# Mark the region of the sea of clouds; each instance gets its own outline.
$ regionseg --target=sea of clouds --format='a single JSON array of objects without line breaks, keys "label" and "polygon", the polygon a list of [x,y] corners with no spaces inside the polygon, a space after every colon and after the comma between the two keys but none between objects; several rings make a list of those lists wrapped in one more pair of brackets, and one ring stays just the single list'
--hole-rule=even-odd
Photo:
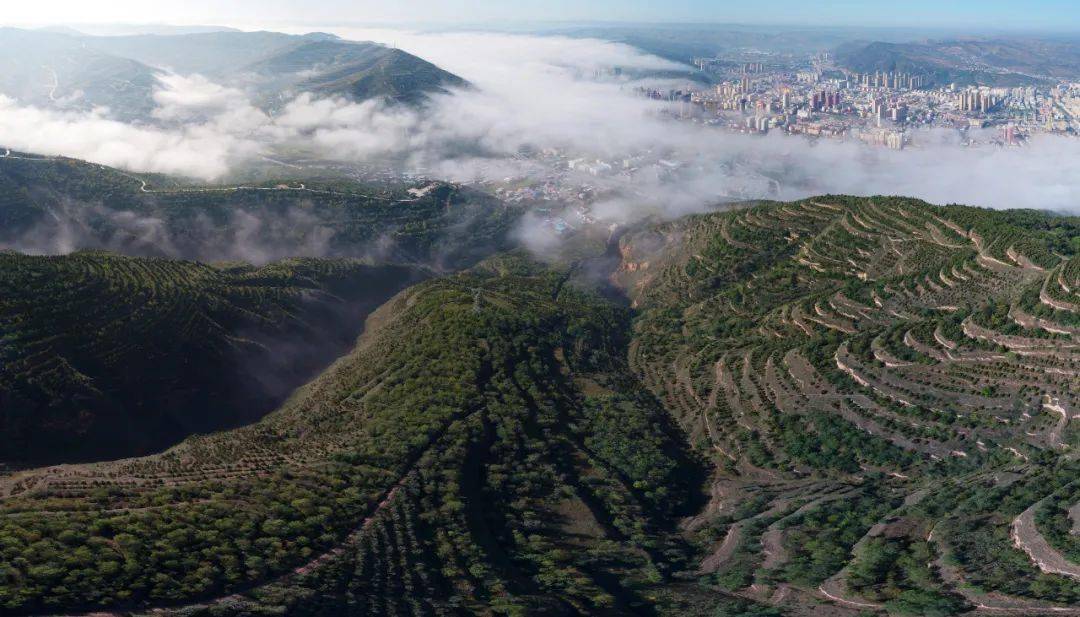
[{"label": "sea of clouds", "polygon": [[407,169],[450,180],[467,181],[546,172],[535,159],[518,154],[553,148],[587,158],[615,159],[645,153],[682,163],[675,178],[646,171],[618,175],[618,190],[595,208],[602,219],[624,220],[647,214],[679,215],[713,206],[724,196],[795,198],[821,193],[896,194],[918,197],[937,203],[963,203],[1001,208],[1028,207],[1080,213],[1080,139],[1036,134],[1024,148],[964,147],[952,131],[919,132],[918,146],[895,152],[850,141],[810,140],[773,132],[766,136],[739,135],[662,115],[667,104],[635,95],[633,80],[612,78],[608,69],[616,66],[633,71],[668,71],[688,68],[624,45],[593,39],[473,32],[436,33],[321,27],[350,40],[369,40],[400,47],[466,79],[472,87],[434,96],[424,109],[314,97],[302,92],[273,114],[257,107],[244,87],[215,83],[199,75],[178,75],[161,66],[152,123],[128,124],[111,119],[107,110],[78,111],[28,106],[0,94],[0,146],[37,153],[70,156],[131,170],[168,173],[212,181],[227,181],[230,173],[246,162],[295,148],[339,161],[372,162],[394,159]]}]

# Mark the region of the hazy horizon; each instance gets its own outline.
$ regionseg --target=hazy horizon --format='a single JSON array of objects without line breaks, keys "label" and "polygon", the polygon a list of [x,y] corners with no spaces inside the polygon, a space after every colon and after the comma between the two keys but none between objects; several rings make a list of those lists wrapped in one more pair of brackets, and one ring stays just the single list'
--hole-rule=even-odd
[{"label": "hazy horizon", "polygon": [[245,0],[227,3],[205,1],[183,4],[121,0],[106,7],[70,0],[47,0],[5,8],[0,25],[30,27],[89,24],[145,25],[150,24],[189,25],[212,25],[240,27],[256,18],[260,23],[301,25],[332,22],[344,25],[373,24],[407,26],[459,27],[463,26],[496,27],[554,24],[587,25],[608,24],[627,25],[644,24],[815,28],[826,27],[976,31],[1031,31],[1080,32],[1080,4],[1055,0],[1042,0],[1028,3],[959,1],[947,3],[919,0],[904,4],[901,10],[874,3],[831,2],[811,4],[794,0],[775,0],[766,8],[730,2],[708,2],[704,0],[675,0],[659,6],[652,2],[603,0],[586,4],[559,0],[548,2],[521,0],[514,2],[475,1],[464,3],[443,3],[432,0],[412,0],[390,4],[367,1],[319,0],[303,3],[287,0],[264,2]]}]

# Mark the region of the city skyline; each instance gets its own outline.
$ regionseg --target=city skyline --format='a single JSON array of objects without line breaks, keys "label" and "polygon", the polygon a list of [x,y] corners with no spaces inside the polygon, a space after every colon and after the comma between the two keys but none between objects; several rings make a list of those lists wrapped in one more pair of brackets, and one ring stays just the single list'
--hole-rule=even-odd
[{"label": "city skyline", "polygon": [[1041,0],[1020,5],[1014,2],[957,0],[950,2],[914,0],[899,7],[886,8],[877,3],[842,1],[812,4],[794,0],[774,0],[765,12],[761,6],[702,0],[675,0],[661,5],[641,0],[624,1],[600,0],[585,5],[570,0],[497,2],[482,0],[448,3],[431,0],[411,0],[391,4],[371,1],[318,0],[305,3],[290,0],[218,2],[205,0],[188,3],[119,1],[105,7],[69,0],[44,0],[39,2],[6,7],[0,25],[94,24],[113,23],[133,24],[150,23],[244,25],[254,23],[278,23],[313,24],[328,22],[469,25],[485,25],[530,22],[701,23],[822,27],[889,27],[965,30],[1037,30],[1067,32],[1080,30],[1080,4],[1063,0]]}]

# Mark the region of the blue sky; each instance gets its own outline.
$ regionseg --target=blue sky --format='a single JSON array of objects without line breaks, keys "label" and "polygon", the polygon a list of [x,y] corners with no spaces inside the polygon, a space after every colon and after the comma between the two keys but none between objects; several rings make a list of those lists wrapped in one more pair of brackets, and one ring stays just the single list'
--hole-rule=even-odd
[{"label": "blue sky", "polygon": [[15,24],[130,22],[206,23],[451,22],[529,21],[578,21],[583,20],[628,21],[719,22],[761,24],[911,26],[980,29],[1046,29],[1080,31],[1080,0],[896,0],[891,2],[844,0],[760,0],[755,2],[718,0],[196,0],[36,0],[32,2],[5,2],[0,23]]},{"label": "blue sky", "polygon": [[[771,23],[827,25],[932,26],[987,28],[1047,28],[1080,30],[1080,0],[898,0],[890,2],[859,0],[760,0],[756,2],[717,0],[593,0],[586,2],[567,0],[508,0],[501,11],[509,18],[514,14],[527,15],[526,19],[542,19],[545,14],[557,18],[633,21],[704,21],[766,24]],[[500,3],[475,2],[463,4],[496,6]]]}]

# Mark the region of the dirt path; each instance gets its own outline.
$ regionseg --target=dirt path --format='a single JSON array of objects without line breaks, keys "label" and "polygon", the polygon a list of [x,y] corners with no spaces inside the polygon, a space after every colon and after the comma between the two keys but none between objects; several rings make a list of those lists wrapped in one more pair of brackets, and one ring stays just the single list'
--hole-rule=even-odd
[{"label": "dirt path", "polygon": [[1061,575],[1080,580],[1080,565],[1071,562],[1049,544],[1045,538],[1038,530],[1035,523],[1035,513],[1043,501],[1039,501],[1032,505],[1013,521],[1011,528],[1011,537],[1016,547],[1024,551],[1038,568],[1044,573]]},{"label": "dirt path", "polygon": [[1043,283],[1040,292],[1040,302],[1045,305],[1049,306],[1056,309],[1075,313],[1080,311],[1080,305],[1056,299],[1050,296],[1048,292],[1048,286],[1052,278],[1051,276],[1047,276]]},{"label": "dirt path", "polygon": [[[1076,607],[1048,604],[1025,598],[1010,596],[994,592],[986,593],[974,589],[965,582],[960,571],[946,561],[944,552],[938,550],[938,557],[934,563],[939,570],[942,580],[976,608],[977,612],[988,613],[1032,616],[1039,615],[1080,615],[1080,607]],[[933,540],[934,532],[932,529],[927,541],[936,546]]]},{"label": "dirt path", "polygon": [[1051,430],[1048,436],[1049,445],[1053,448],[1060,449],[1067,449],[1068,447],[1063,440],[1064,432],[1070,421],[1070,412],[1059,399],[1050,397],[1050,395],[1044,395],[1043,409],[1053,412],[1060,415],[1060,419]]},{"label": "dirt path", "polygon": [[52,83],[47,86],[49,90],[48,95],[50,101],[55,102],[57,101],[55,94],[59,86],[59,79],[58,75],[54,69],[48,66],[48,70],[51,74],[52,79]]},{"label": "dirt path", "polygon": [[738,522],[731,525],[721,545],[711,554],[702,561],[699,568],[699,572],[704,573],[716,572],[723,564],[733,556],[741,541],[741,526]]},{"label": "dirt path", "polygon": [[[227,187],[158,189],[148,188],[149,184],[145,179],[129,174],[121,172],[125,176],[140,183],[140,192],[150,194],[224,193],[246,191],[289,191],[313,194],[346,197],[355,197],[383,201],[389,203],[413,203],[419,200],[419,197],[411,199],[396,199],[358,193],[345,192],[308,188],[302,182],[297,186],[283,186],[265,187],[242,185]],[[5,148],[5,152],[0,157],[32,161],[54,161],[56,157],[24,157],[13,155],[10,149]],[[101,165],[97,166],[102,169],[116,169]]]},{"label": "dirt path", "polygon": [[857,489],[850,488],[831,493],[827,493],[813,499],[789,514],[778,519],[768,526],[759,539],[762,546],[762,553],[765,558],[758,570],[769,570],[777,568],[788,561],[789,556],[783,545],[784,531],[781,527],[783,522],[807,513],[828,502],[851,495]]},{"label": "dirt path", "polygon": [[883,609],[884,605],[876,603],[871,603],[853,600],[842,597],[842,594],[846,593],[846,588],[844,588],[842,582],[833,577],[828,580],[820,586],[817,591],[828,600],[839,603],[843,605],[859,608],[876,609]]}]

